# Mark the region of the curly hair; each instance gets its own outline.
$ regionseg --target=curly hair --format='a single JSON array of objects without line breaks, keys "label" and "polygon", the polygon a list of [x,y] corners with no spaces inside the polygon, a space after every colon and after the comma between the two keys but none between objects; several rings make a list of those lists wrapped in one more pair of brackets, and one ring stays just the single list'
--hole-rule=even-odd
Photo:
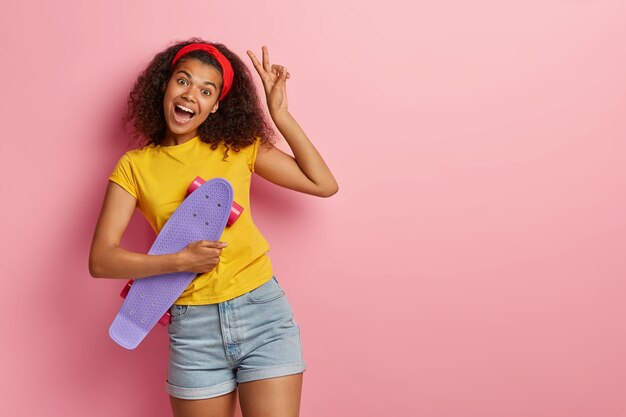
[{"label": "curly hair", "polygon": [[[211,114],[198,128],[197,132],[201,140],[210,144],[214,151],[222,142],[226,149],[224,157],[226,158],[230,149],[236,152],[254,143],[257,137],[264,143],[271,142],[274,133],[261,107],[254,83],[249,70],[239,57],[222,44],[210,43],[215,47],[230,61],[234,71],[234,77],[231,89],[225,98],[220,102],[218,111]],[[209,43],[199,38],[192,38],[186,41],[178,42],[157,53],[147,67],[138,77],[128,98],[127,105],[127,112],[123,119],[124,124],[132,123],[132,137],[142,145],[162,144],[166,131],[166,124],[163,106],[165,87],[174,71],[170,64],[177,51],[191,43]],[[214,67],[223,75],[221,66],[215,58],[205,51],[192,51],[181,58],[179,62],[192,58]]]}]

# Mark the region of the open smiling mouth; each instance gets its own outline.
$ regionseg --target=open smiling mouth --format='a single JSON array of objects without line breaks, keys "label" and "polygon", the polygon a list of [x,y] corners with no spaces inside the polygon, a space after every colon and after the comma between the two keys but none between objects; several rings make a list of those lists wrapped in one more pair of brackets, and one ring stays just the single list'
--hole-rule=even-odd
[{"label": "open smiling mouth", "polygon": [[174,105],[174,117],[176,122],[180,124],[185,124],[191,120],[196,114],[189,108],[179,104]]}]

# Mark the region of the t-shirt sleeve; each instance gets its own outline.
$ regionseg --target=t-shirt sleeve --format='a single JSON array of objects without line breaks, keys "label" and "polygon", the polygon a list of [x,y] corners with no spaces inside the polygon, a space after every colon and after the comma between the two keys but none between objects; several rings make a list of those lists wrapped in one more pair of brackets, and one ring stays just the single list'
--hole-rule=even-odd
[{"label": "t-shirt sleeve", "polygon": [[248,161],[248,165],[251,172],[254,172],[255,164],[258,151],[260,144],[260,139],[258,136],[250,147],[251,148],[250,152],[250,156]]},{"label": "t-shirt sleeve", "polygon": [[122,187],[136,199],[138,195],[136,181],[130,157],[125,153],[118,161],[108,179]]}]

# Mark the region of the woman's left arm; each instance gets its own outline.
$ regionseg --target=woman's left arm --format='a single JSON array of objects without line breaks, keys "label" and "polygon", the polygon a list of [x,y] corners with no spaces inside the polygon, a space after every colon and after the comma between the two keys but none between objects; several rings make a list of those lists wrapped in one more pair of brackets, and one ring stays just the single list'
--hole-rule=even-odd
[{"label": "woman's left arm", "polygon": [[288,111],[286,91],[286,80],[290,76],[285,67],[278,65],[270,66],[267,48],[262,46],[263,60],[262,65],[251,51],[247,51],[253,63],[263,82],[270,114],[274,122],[293,152],[293,157],[287,154],[270,144],[259,147],[255,164],[255,172],[264,178],[280,186],[305,193],[322,197],[330,197],[338,191],[338,185],[330,170],[319,153],[295,119]]}]

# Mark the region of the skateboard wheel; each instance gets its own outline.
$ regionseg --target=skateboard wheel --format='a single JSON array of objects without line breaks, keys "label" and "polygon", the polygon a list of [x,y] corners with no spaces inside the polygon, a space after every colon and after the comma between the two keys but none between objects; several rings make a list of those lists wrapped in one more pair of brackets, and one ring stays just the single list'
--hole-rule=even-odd
[{"label": "skateboard wheel", "polygon": [[133,282],[132,278],[124,287],[120,294],[121,297],[125,299],[129,292]]},{"label": "skateboard wheel", "polygon": [[238,204],[234,201],[233,202],[233,203],[229,217],[227,221],[227,226],[230,226],[235,223],[243,211],[243,207]]},{"label": "skateboard wheel", "polygon": [[169,312],[166,312],[161,318],[159,321],[159,325],[160,324],[163,326],[165,326],[169,324],[170,322],[171,316]]},{"label": "skateboard wheel", "polygon": [[204,183],[206,182],[205,180],[198,176],[192,181],[192,182],[189,186],[186,193],[187,197],[189,195]]},{"label": "skateboard wheel", "polygon": [[[234,224],[241,214],[243,212],[244,208],[238,204],[234,200],[233,205],[227,222],[227,226]],[[203,178],[197,176],[192,182],[189,186],[187,190],[187,196],[194,192],[196,189],[206,182]]]}]

